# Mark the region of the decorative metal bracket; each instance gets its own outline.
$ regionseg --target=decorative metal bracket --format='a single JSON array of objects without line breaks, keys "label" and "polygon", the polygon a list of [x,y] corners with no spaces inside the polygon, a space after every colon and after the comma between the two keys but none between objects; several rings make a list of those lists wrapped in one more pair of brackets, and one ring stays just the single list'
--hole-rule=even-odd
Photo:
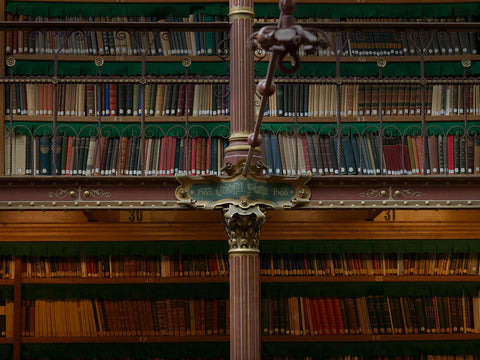
[{"label": "decorative metal bracket", "polygon": [[[271,53],[268,66],[266,77],[258,83],[257,90],[261,97],[261,102],[253,133],[248,136],[248,143],[250,146],[242,175],[246,176],[252,159],[255,147],[261,145],[260,128],[268,98],[275,93],[275,86],[273,79],[275,67],[278,67],[280,71],[286,74],[293,74],[299,69],[301,61],[297,51],[302,45],[306,54],[314,54],[317,45],[326,48],[330,45],[327,34],[320,31],[324,37],[317,38],[312,32],[298,25],[294,25],[295,19],[293,15],[295,7],[295,0],[279,0],[279,6],[281,13],[279,19],[278,26],[273,26],[269,25],[264,27],[259,31],[252,34],[249,40],[251,48],[256,51],[260,48]],[[292,68],[285,67],[284,60],[288,55],[291,59]]]},{"label": "decorative metal bracket", "polygon": [[296,178],[281,176],[261,177],[256,169],[250,168],[250,172],[245,177],[242,173],[245,161],[240,161],[235,165],[229,165],[229,175],[225,177],[210,175],[191,177],[187,175],[177,175],[176,179],[180,183],[175,192],[178,204],[199,208],[212,209],[233,205],[243,209],[247,209],[256,206],[261,206],[267,208],[289,208],[308,203],[311,193],[306,184],[312,176],[308,174],[302,175]]}]

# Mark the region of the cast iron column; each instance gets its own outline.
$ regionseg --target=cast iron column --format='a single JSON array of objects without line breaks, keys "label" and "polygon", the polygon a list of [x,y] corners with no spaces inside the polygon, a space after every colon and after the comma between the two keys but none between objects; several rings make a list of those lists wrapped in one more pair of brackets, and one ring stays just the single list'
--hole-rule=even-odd
[{"label": "cast iron column", "polygon": [[[249,150],[249,145],[247,141],[248,135],[252,132],[254,125],[254,109],[255,93],[254,70],[253,51],[249,45],[248,39],[252,33],[252,28],[254,16],[253,7],[253,0],[229,0],[230,9],[229,16],[231,25],[230,36],[230,86],[229,90],[230,108],[230,118],[231,116],[229,145],[225,152],[225,163],[229,162],[233,165],[237,164],[238,160],[246,158]],[[261,155],[258,151],[257,156]]]},{"label": "cast iron column", "polygon": [[260,334],[260,264],[258,244],[259,231],[266,220],[265,215],[258,206],[244,209],[231,204],[224,214],[226,231],[229,238],[230,286],[230,360],[261,360]]}]

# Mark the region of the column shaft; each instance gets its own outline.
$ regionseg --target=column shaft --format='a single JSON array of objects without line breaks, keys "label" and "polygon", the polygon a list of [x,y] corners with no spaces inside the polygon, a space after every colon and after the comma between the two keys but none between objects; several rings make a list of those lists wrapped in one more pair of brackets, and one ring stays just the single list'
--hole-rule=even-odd
[{"label": "column shaft", "polygon": [[230,114],[231,119],[230,124],[230,140],[228,148],[225,151],[225,162],[229,162],[235,165],[240,159],[245,159],[249,149],[247,139],[248,135],[253,131],[254,123],[254,109],[255,93],[254,70],[253,53],[248,44],[248,39],[252,33],[253,17],[253,0],[230,0],[230,20],[231,24],[230,37]]},{"label": "column shaft", "polygon": [[261,356],[260,337],[260,271],[259,250],[248,250],[246,251],[236,251],[230,252],[230,360],[260,360]]}]

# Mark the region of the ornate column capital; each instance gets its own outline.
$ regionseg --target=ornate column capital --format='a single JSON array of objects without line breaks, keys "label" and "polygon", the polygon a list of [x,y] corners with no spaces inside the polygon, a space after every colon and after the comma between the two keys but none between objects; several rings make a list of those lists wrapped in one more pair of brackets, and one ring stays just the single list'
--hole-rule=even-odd
[{"label": "ornate column capital", "polygon": [[253,7],[249,6],[230,6],[229,17],[232,19],[235,15],[235,18],[254,18],[254,14]]},{"label": "ornate column capital", "polygon": [[235,205],[229,205],[229,208],[224,209],[225,227],[228,238],[230,253],[237,252],[252,252],[259,253],[259,248],[258,247],[260,230],[267,219],[264,212],[262,210],[258,205],[245,209]]}]

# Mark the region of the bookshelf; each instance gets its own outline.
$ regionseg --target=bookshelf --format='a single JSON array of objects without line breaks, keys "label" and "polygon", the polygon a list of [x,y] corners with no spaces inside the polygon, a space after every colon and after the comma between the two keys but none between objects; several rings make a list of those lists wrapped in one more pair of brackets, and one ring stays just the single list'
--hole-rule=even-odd
[{"label": "bookshelf", "polygon": [[[25,251],[29,246],[52,249],[67,243],[89,252],[98,241],[125,245],[135,240],[131,247],[151,246],[172,241],[176,243],[196,242],[188,246],[209,246],[211,242],[224,244],[225,234],[221,224],[223,215],[215,211],[186,210],[173,195],[178,184],[172,176],[141,176],[55,177],[1,176],[0,181],[0,238],[3,253]],[[279,247],[290,253],[293,247],[304,254],[315,242],[319,247],[333,241],[339,246],[357,248],[358,244],[377,239],[379,245],[397,240],[401,242],[458,241],[474,244],[478,237],[477,212],[480,204],[477,177],[460,173],[449,176],[405,176],[399,175],[341,176],[333,174],[315,177],[308,182],[313,194],[303,210],[269,211],[270,218],[260,234],[262,254]],[[437,346],[446,351],[440,344],[460,343],[458,354],[469,354],[475,348],[467,345],[478,341],[478,334],[460,334],[276,336],[266,335],[254,337],[256,344],[261,343],[264,356],[285,356],[290,353],[310,355],[340,344],[354,356],[371,353],[397,355],[407,349],[423,356]],[[145,351],[145,359],[152,356],[148,349],[160,349],[168,354],[173,348],[184,347],[191,353],[217,354],[212,349],[217,346],[221,353],[228,353],[229,348],[241,345],[235,338],[224,335],[198,336],[76,336],[30,337],[22,336],[20,327],[15,325],[13,337],[0,340],[9,349],[4,352],[16,360],[30,352],[32,360],[63,350],[67,353],[78,349],[86,343],[93,353],[101,346],[117,345],[116,356],[121,349]],[[44,299],[38,289],[70,288],[119,290],[121,294],[127,288],[168,288],[181,293],[185,287],[207,291],[227,285],[230,280],[227,276],[200,277],[54,278],[27,279],[17,276],[13,279],[0,280],[0,286],[13,291],[15,324],[20,324],[22,299]],[[360,286],[386,290],[406,286],[423,286],[436,289],[440,286],[474,288],[479,279],[477,275],[353,275],[346,276],[313,275],[261,275],[258,280],[264,296],[286,289],[295,296],[316,296],[303,288],[326,289],[344,285],[350,290]],[[288,84],[336,84],[342,74],[334,72],[337,63],[351,75],[358,71],[364,81],[378,80],[377,56],[329,56],[302,56],[302,78],[282,79]],[[139,81],[139,62],[148,67],[145,73],[176,74],[172,79],[147,79],[153,82],[168,84],[183,78],[185,71],[180,65],[181,56],[143,56],[116,55],[103,57],[102,75],[112,75],[121,65],[133,63],[132,81]],[[434,68],[445,65],[445,76],[453,76],[461,83],[463,69],[458,64],[463,59],[472,60],[474,70],[479,55],[454,55],[430,56],[410,55],[406,56],[386,56],[387,66],[381,76],[387,77],[391,68],[407,68],[401,75],[421,84],[419,64]],[[93,67],[94,55],[60,55],[14,54],[18,67],[38,66],[37,77],[49,81],[51,74],[42,63],[58,62],[60,75],[81,81],[80,77],[69,69],[80,69],[83,74],[96,75],[99,68]],[[381,120],[374,116],[342,116],[340,120],[355,129],[362,123],[422,123],[422,115],[403,117],[386,115]],[[130,122],[133,117],[107,116],[59,116],[56,120],[72,124],[94,124],[116,125]],[[227,83],[224,64],[217,57],[192,56],[193,63],[208,63],[201,70],[210,67],[216,76],[200,80]],[[244,119],[236,120],[223,116],[189,117],[187,121],[205,126],[231,122],[235,131],[248,126]],[[271,116],[264,121],[272,133],[295,132],[295,116],[279,117]],[[47,125],[52,120],[41,116],[5,115],[2,111],[3,125],[10,120],[20,126]],[[324,117],[304,116],[296,120],[309,126],[309,132],[321,133],[321,126],[335,123],[338,118],[332,114]],[[468,114],[468,119],[458,114],[425,117],[427,124],[474,122],[479,120],[477,114]],[[160,123],[185,123],[186,116],[146,116],[142,121],[150,126]],[[411,2],[367,1],[367,5],[405,5]],[[306,80],[317,63],[321,63],[324,73],[316,73],[314,78]],[[258,4],[276,10],[271,0],[260,0]],[[267,56],[256,65],[260,70],[256,75],[261,76]],[[394,210],[398,219],[381,222],[378,217],[394,217]],[[233,55],[226,60],[237,65],[241,60]],[[245,99],[251,95],[241,86],[238,90]],[[317,5],[317,2],[305,0],[300,5]],[[227,7],[225,2],[214,0],[210,3]],[[362,349],[354,349],[354,343],[367,344]],[[324,353],[338,356],[332,348]],[[422,1],[423,4],[438,4],[443,2]],[[93,356],[83,350],[85,359]],[[348,77],[344,84],[356,81]],[[353,6],[356,2],[340,2]],[[3,96],[0,109],[5,108]],[[138,4],[127,0],[125,4]],[[333,4],[324,0],[323,5]],[[106,0],[102,4],[114,3]]]}]

